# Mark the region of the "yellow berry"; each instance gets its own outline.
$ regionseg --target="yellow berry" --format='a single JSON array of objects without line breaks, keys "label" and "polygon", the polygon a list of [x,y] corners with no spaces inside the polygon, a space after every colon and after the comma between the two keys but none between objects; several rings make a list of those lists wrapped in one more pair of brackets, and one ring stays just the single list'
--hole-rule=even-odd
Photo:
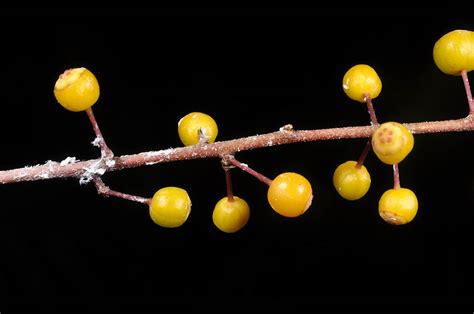
[{"label": "yellow berry", "polygon": [[218,133],[218,128],[216,123],[214,119],[210,116],[204,113],[197,112],[193,112],[188,114],[179,120],[178,125],[178,132],[180,139],[185,146],[195,145],[200,142],[200,136],[207,139],[206,143],[211,143],[215,141]]},{"label": "yellow berry", "polygon": [[382,218],[388,223],[396,225],[400,225],[408,223],[413,220],[417,213],[418,207],[418,201],[416,196],[411,190],[404,188],[400,188],[396,189],[391,189],[385,192],[382,196],[379,201],[379,213]]},{"label": "yellow berry", "polygon": [[296,173],[290,172],[279,174],[274,180],[273,180],[268,190],[267,197],[270,205],[278,214],[288,217],[296,217],[302,215],[310,206],[313,198],[311,185],[306,178]]},{"label": "yellow berry", "polygon": [[86,110],[96,103],[100,94],[99,84],[94,74],[85,68],[76,68],[67,70],[62,74],[59,77],[55,84],[54,90],[54,94],[57,100],[62,106],[68,110],[76,112]]},{"label": "yellow berry", "polygon": [[247,223],[249,219],[250,213],[249,206],[246,201],[236,196],[233,196],[233,200],[229,202],[228,197],[222,198],[216,205],[214,209],[212,217],[214,223],[217,228],[224,232],[229,233],[233,233],[238,231],[244,227]]},{"label": "yellow berry", "polygon": [[338,166],[335,171],[333,177],[333,182],[334,186],[341,197],[348,200],[357,200],[361,198],[366,194],[370,187],[371,182],[371,178],[365,166],[361,165],[361,167],[357,168],[357,161],[348,161]]},{"label": "yellow berry", "polygon": [[414,138],[407,128],[401,124],[396,122],[387,122],[379,126],[372,136],[372,148],[379,159],[386,164],[394,164],[399,163],[412,151],[414,144]]},{"label": "yellow berry", "polygon": [[436,65],[444,73],[452,75],[460,75],[462,70],[470,71],[474,69],[474,33],[466,30],[454,30],[442,36],[435,44],[433,50],[433,57]]},{"label": "yellow berry", "polygon": [[170,228],[180,227],[187,219],[191,210],[191,201],[187,192],[183,189],[176,187],[166,187],[157,191],[152,198],[149,208],[149,212],[152,219],[155,223],[163,227]]},{"label": "yellow berry", "polygon": [[343,78],[343,89],[347,96],[352,99],[361,102],[365,102],[366,98],[364,94],[368,93],[372,99],[376,98],[380,94],[382,87],[382,83],[379,77],[374,69],[368,65],[362,64],[358,64],[349,69],[345,74]]}]

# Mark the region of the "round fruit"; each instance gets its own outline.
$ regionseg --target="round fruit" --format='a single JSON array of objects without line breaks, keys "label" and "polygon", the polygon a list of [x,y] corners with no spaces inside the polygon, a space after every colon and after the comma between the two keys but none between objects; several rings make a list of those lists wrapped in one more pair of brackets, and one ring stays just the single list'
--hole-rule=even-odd
[{"label": "round fruit", "polygon": [[387,164],[394,164],[399,163],[412,151],[414,144],[414,138],[407,128],[401,124],[396,122],[388,122],[382,124],[374,133],[371,140],[373,149],[378,158],[383,162]]},{"label": "round fruit", "polygon": [[366,194],[370,187],[371,182],[371,178],[365,166],[361,165],[359,169],[356,161],[347,161],[337,167],[334,173],[333,178],[333,184],[340,196],[347,200],[357,200],[361,198]]},{"label": "round fruit", "polygon": [[222,198],[216,205],[213,212],[212,218],[214,223],[217,228],[224,232],[229,233],[233,233],[238,231],[244,227],[247,223],[249,219],[250,213],[249,206],[246,201],[236,196],[233,196],[233,200],[229,201],[228,197]]},{"label": "round fruit", "polygon": [[462,70],[470,71],[474,69],[474,32],[463,30],[454,30],[442,36],[435,44],[433,50],[433,57],[436,65],[444,73],[452,75],[460,75]]},{"label": "round fruit", "polygon": [[302,215],[310,206],[313,198],[311,185],[306,178],[296,173],[290,172],[279,174],[274,180],[273,180],[268,190],[267,196],[270,206],[278,213],[286,217],[296,217]]},{"label": "round fruit", "polygon": [[365,94],[369,94],[372,99],[376,98],[380,94],[382,87],[382,83],[379,77],[374,69],[368,65],[362,64],[358,64],[349,69],[345,74],[343,78],[343,89],[347,96],[352,99],[361,102],[365,102],[366,98]]},{"label": "round fruit", "polygon": [[54,90],[54,94],[57,100],[62,106],[68,110],[76,112],[83,111],[94,105],[98,99],[100,94],[100,90],[98,82],[94,74],[85,68],[76,68],[67,70],[62,74],[59,77],[55,84]]},{"label": "round fruit", "polygon": [[413,220],[417,213],[418,207],[418,201],[416,196],[411,190],[404,188],[400,188],[396,189],[391,189],[385,192],[382,196],[379,201],[379,213],[382,218],[388,223],[396,225],[400,225],[408,223]]},{"label": "round fruit", "polygon": [[210,116],[204,113],[197,112],[193,112],[188,114],[179,120],[178,125],[178,132],[181,142],[186,146],[194,145],[199,143],[201,138],[204,138],[207,143],[211,143],[215,141],[218,133],[218,128],[216,123],[214,119]]},{"label": "round fruit", "polygon": [[152,219],[155,223],[163,227],[170,228],[180,227],[187,219],[191,210],[191,201],[187,192],[183,189],[176,187],[166,187],[157,191],[152,198],[149,208],[149,212]]}]

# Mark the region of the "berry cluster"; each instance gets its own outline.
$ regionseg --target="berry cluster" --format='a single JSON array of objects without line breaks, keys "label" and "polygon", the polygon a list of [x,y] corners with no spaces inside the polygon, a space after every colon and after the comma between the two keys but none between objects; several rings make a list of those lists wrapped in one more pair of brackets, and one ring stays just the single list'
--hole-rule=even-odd
[{"label": "berry cluster", "polygon": [[394,167],[394,188],[385,192],[379,200],[379,215],[387,222],[391,224],[405,224],[414,219],[418,209],[418,204],[416,196],[411,190],[400,187],[398,165],[412,151],[414,144],[414,137],[402,124],[395,122],[378,123],[372,103],[372,99],[376,98],[382,90],[381,80],[374,69],[368,65],[360,64],[348,69],[343,79],[343,90],[349,98],[367,104],[371,118],[372,125],[376,129],[358,161],[346,161],[337,167],[333,176],[333,183],[336,190],[343,198],[351,201],[361,199],[368,191],[371,184],[371,178],[367,169],[363,164],[369,149],[372,148],[379,160]]},{"label": "berry cluster", "polygon": [[[345,161],[336,168],[333,175],[333,184],[338,194],[345,199],[351,201],[360,199],[369,192],[371,184],[371,177],[368,170],[363,164],[371,148],[380,161],[393,166],[394,180],[394,187],[388,190],[380,197],[378,209],[381,218],[388,223],[397,225],[409,223],[416,216],[418,209],[418,201],[414,192],[400,186],[399,165],[407,157],[414,147],[414,137],[404,125],[394,121],[378,124],[372,101],[382,92],[382,80],[370,65],[358,64],[349,69],[344,75],[342,84],[343,90],[349,98],[367,105],[373,130],[371,136],[358,160]],[[276,213],[286,217],[296,217],[305,213],[312,203],[313,191],[311,184],[304,176],[294,172],[281,173],[272,180],[252,169],[247,165],[238,161],[233,154],[224,154],[221,161],[226,177],[227,195],[217,202],[212,213],[212,219],[216,227],[223,232],[232,233],[239,231],[247,224],[250,216],[250,207],[244,199],[233,194],[231,175],[231,169],[236,167],[252,175],[268,186],[267,199],[270,206]],[[100,93],[99,85],[95,75],[85,68],[76,68],[65,71],[58,79],[54,88],[54,94],[58,102],[66,109],[74,112],[85,111],[89,117],[97,137],[96,144],[101,147],[102,156],[101,161],[108,165],[114,163],[112,151],[106,145],[91,108],[98,100]],[[160,226],[168,228],[179,227],[185,223],[191,211],[191,200],[186,190],[178,187],[165,187],[160,189],[149,199],[114,191],[105,186],[100,177],[103,173],[97,170],[89,172],[99,192],[107,196],[115,196],[147,204],[152,220]],[[474,69],[474,32],[458,30],[446,34],[437,41],[433,50],[434,61],[442,72],[453,75],[460,75],[467,81],[466,73]],[[192,112],[179,119],[177,132],[183,145],[197,147],[214,143],[218,134],[218,127],[216,121],[206,113]],[[468,94],[471,114],[474,111],[472,97]]]},{"label": "berry cluster", "polygon": [[[379,160],[386,164],[393,165],[394,171],[394,188],[386,191],[379,200],[379,214],[387,223],[399,225],[408,223],[413,220],[418,210],[418,201],[414,192],[400,186],[399,171],[398,164],[404,160],[412,150],[414,146],[414,137],[403,124],[395,122],[387,122],[380,125],[378,124],[372,104],[372,100],[378,96],[382,89],[382,83],[375,70],[367,65],[360,64],[353,67],[346,72],[343,79],[343,89],[348,97],[359,102],[365,102],[368,106],[372,124],[376,129],[364,151],[358,161],[348,161],[338,166],[333,174],[333,183],[336,190],[342,197],[348,200],[356,200],[361,198],[369,191],[371,179],[367,169],[363,165],[368,150],[371,146]],[[474,32],[463,30],[456,30],[442,36],[434,45],[433,56],[435,63],[442,72],[452,75],[464,75],[474,69]],[[471,106],[473,100],[468,98]]]}]

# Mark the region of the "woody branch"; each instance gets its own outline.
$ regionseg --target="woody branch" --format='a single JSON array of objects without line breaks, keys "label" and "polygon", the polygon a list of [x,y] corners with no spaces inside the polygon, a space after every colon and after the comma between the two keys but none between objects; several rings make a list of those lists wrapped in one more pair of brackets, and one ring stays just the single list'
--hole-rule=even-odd
[{"label": "woody branch", "polygon": [[[153,151],[107,158],[94,159],[85,161],[65,160],[58,162],[49,161],[41,165],[31,166],[15,169],[0,171],[0,184],[7,184],[19,182],[71,177],[76,178],[90,178],[86,182],[107,172],[161,163],[183,160],[218,157],[218,158],[244,151],[273,146],[302,142],[308,142],[354,138],[369,138],[378,126],[371,125],[311,130],[294,130],[291,125],[286,125],[276,132],[207,144]],[[414,134],[421,134],[470,131],[474,131],[474,113],[470,113],[467,117],[455,120],[433,121],[403,124]]]}]

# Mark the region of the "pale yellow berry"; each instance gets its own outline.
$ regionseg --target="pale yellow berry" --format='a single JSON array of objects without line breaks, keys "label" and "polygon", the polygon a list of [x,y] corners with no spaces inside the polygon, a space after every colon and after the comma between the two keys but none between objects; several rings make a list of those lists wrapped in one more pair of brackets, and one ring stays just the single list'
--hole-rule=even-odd
[{"label": "pale yellow berry", "polygon": [[395,164],[399,163],[410,153],[414,146],[414,138],[407,128],[401,124],[396,122],[387,122],[379,126],[372,136],[371,140],[373,149],[378,158],[383,162],[387,164]]},{"label": "pale yellow berry", "polygon": [[408,223],[412,221],[416,215],[418,210],[418,201],[416,195],[411,190],[404,188],[399,188],[395,189],[391,189],[385,192],[382,196],[379,201],[379,213],[382,218],[388,223],[396,225],[400,225]]},{"label": "pale yellow berry", "polygon": [[344,91],[348,97],[354,100],[361,102],[366,102],[366,94],[370,95],[372,99],[376,98],[380,94],[382,87],[382,83],[378,75],[374,69],[368,65],[362,64],[358,64],[349,69],[345,74],[343,78],[342,86]]},{"label": "pale yellow berry", "polygon": [[468,72],[474,69],[474,32],[463,30],[454,30],[442,36],[435,44],[433,50],[433,57],[436,65],[444,73],[452,75],[460,75],[462,70],[466,70]]},{"label": "pale yellow berry", "polygon": [[371,178],[364,164],[357,168],[357,161],[348,161],[343,163],[337,167],[333,175],[333,183],[336,190],[340,196],[347,200],[357,200],[363,197],[368,191],[370,187],[371,183]]},{"label": "pale yellow berry", "polygon": [[186,190],[176,187],[166,187],[157,191],[152,198],[149,208],[149,212],[152,219],[155,223],[163,227],[170,228],[180,227],[187,219],[191,210],[191,200]]},{"label": "pale yellow berry", "polygon": [[232,201],[229,201],[228,197],[222,198],[216,205],[214,209],[212,217],[214,223],[217,228],[224,232],[229,233],[233,233],[238,231],[244,227],[247,223],[249,219],[250,213],[249,206],[245,200],[240,198],[234,195]]},{"label": "pale yellow berry", "polygon": [[58,102],[66,109],[74,112],[83,111],[94,105],[98,99],[100,94],[100,90],[98,82],[94,74],[85,68],[73,68],[65,71],[58,79],[55,84],[54,90],[54,94]]},{"label": "pale yellow berry", "polygon": [[179,120],[178,125],[178,131],[179,137],[183,144],[187,146],[198,144],[199,142],[206,143],[213,143],[217,136],[218,132],[218,128],[216,123],[214,119],[210,116],[204,113],[198,112],[193,112],[188,114]]}]

